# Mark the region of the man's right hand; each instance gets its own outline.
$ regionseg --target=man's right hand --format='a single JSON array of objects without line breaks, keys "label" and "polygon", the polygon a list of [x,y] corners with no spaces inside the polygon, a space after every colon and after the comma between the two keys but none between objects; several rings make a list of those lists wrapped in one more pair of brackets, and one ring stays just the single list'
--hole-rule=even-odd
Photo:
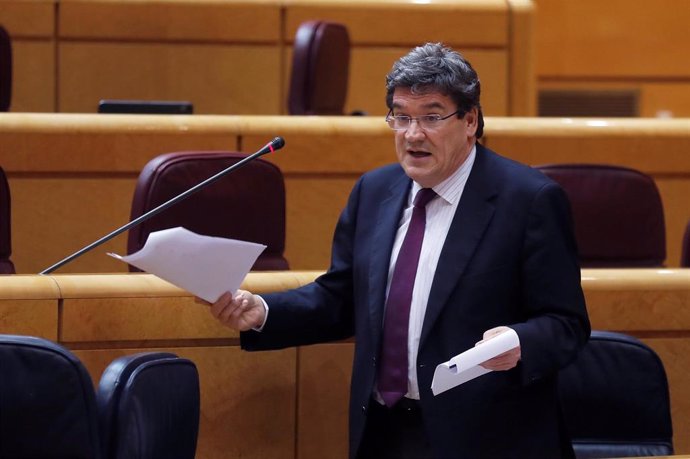
[{"label": "man's right hand", "polygon": [[222,295],[210,308],[211,313],[219,322],[228,327],[240,331],[245,331],[261,327],[264,323],[266,315],[266,311],[262,300],[250,292],[238,289],[234,297],[229,291]]}]

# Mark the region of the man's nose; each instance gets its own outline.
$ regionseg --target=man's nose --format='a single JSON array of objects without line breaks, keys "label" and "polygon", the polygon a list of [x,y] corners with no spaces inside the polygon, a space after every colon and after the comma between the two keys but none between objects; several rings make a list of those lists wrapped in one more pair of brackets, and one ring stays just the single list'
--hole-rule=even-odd
[{"label": "man's nose", "polygon": [[405,132],[405,139],[413,139],[423,137],[425,134],[423,130],[420,126],[419,121],[415,119],[411,119],[408,127]]}]

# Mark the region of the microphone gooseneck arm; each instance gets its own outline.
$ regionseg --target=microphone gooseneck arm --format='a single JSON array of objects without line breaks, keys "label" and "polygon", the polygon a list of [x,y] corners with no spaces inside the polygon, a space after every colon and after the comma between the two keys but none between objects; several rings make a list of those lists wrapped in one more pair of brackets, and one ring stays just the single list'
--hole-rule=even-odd
[{"label": "microphone gooseneck arm", "polygon": [[184,199],[227,174],[241,167],[247,163],[263,155],[274,152],[282,148],[285,144],[284,138],[278,136],[254,153],[194,186],[153,209],[145,213],[121,227],[115,230],[42,271],[38,274],[48,274],[96,247],[106,242],[125,231],[147,220],[165,210],[171,206]]}]

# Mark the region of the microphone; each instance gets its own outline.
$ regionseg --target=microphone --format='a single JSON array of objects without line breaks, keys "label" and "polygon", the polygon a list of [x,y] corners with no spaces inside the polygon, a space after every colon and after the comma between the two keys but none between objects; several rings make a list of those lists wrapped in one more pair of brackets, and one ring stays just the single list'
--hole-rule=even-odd
[{"label": "microphone", "polygon": [[108,241],[114,237],[147,220],[180,201],[184,199],[227,174],[241,167],[247,163],[263,155],[274,152],[284,147],[285,141],[282,137],[277,136],[257,151],[214,175],[147,212],[119,228],[42,271],[38,274],[48,274],[94,248]]}]

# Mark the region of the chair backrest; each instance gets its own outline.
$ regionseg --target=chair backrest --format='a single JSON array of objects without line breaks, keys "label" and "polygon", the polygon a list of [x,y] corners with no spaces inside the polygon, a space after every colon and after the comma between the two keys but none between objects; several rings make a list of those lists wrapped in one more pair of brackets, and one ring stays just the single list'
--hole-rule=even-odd
[{"label": "chair backrest", "polygon": [[563,187],[571,203],[581,267],[653,267],[662,266],[666,257],[666,243],[664,213],[661,198],[655,182],[648,175],[633,169],[617,166],[589,164],[556,164],[535,166]]},{"label": "chair backrest", "polygon": [[[252,269],[257,270],[288,270],[288,263],[284,256],[285,240],[285,184],[280,168],[259,158],[245,164],[241,169],[223,177],[130,230],[128,240],[128,254],[142,249],[150,232],[173,227],[181,226],[199,234],[249,241],[263,244],[267,247],[257,260]],[[139,176],[133,199],[131,214],[132,220],[245,158],[245,154],[230,152],[179,152],[165,154],[152,159],[143,169]],[[130,267],[131,272],[137,269]]]},{"label": "chair backrest", "polygon": [[103,441],[105,459],[156,459],[161,458],[194,459],[199,428],[200,396],[198,371],[193,362],[169,353],[149,352],[125,356],[114,360],[105,370],[100,380],[97,395],[100,420],[100,430]]},{"label": "chair backrest", "polygon": [[288,110],[290,115],[343,115],[346,99],[349,76],[350,44],[348,31],[345,25],[333,22],[316,20],[302,23],[297,30],[294,43],[290,85],[288,99]]},{"label": "chair backrest", "polygon": [[7,178],[3,169],[0,166],[0,274],[15,274],[15,268],[13,263],[10,258],[12,253],[11,236],[11,197],[9,185]]},{"label": "chair backrest", "polygon": [[577,459],[650,456],[664,456],[673,454],[671,413],[668,384],[663,364],[655,352],[637,339],[620,333],[597,331],[592,331],[591,338],[576,360],[559,374],[559,392],[566,426],[571,436]]},{"label": "chair backrest", "polygon": [[690,219],[686,225],[686,226],[682,242],[680,266],[686,268],[690,268]]},{"label": "chair backrest", "polygon": [[0,335],[0,457],[7,459],[29,458],[36,459],[68,458],[77,459],[92,459],[101,457],[95,396],[92,380],[82,363],[68,350],[57,344],[42,338],[12,335]]},{"label": "chair backrest", "polygon": [[0,24],[0,112],[5,112],[9,111],[12,93],[12,52],[11,39],[8,33],[4,27]]}]

